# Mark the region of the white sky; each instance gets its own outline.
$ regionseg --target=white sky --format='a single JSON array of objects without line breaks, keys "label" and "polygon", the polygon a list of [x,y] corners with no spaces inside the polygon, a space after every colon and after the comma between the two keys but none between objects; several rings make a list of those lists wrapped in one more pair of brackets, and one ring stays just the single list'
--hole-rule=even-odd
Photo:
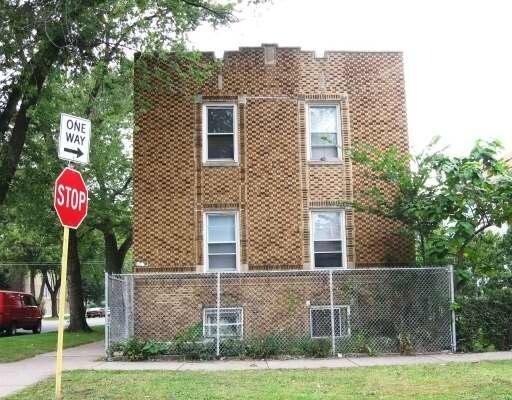
[{"label": "white sky", "polygon": [[264,43],[276,43],[281,46],[299,46],[306,50],[313,50],[321,55],[324,50],[396,50],[404,52],[405,72],[409,133],[412,152],[420,151],[436,134],[442,137],[441,144],[449,146],[449,153],[461,155],[467,152],[477,139],[501,139],[508,153],[512,152],[512,125],[510,121],[512,86],[512,2],[505,0],[472,1],[444,0],[413,1],[396,0],[273,0],[273,2],[243,10],[240,14],[241,22],[215,30],[210,27],[202,27],[188,36],[192,44],[198,50],[213,50],[219,58],[225,50],[235,50],[241,46],[258,46]]}]

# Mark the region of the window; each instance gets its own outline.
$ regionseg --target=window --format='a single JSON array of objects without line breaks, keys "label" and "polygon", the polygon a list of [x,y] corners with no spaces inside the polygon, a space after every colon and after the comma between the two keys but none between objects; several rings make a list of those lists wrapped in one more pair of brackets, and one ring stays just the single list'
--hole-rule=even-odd
[{"label": "window", "polygon": [[205,255],[205,262],[206,270],[215,271],[233,271],[237,270],[239,264],[238,217],[238,212],[207,212],[205,219],[206,242]]},{"label": "window", "polygon": [[314,211],[311,213],[312,227],[312,235],[311,252],[313,256],[313,264],[315,268],[342,268],[346,266],[345,241],[345,223],[344,212],[341,210],[326,210],[324,211]]},{"label": "window", "polygon": [[308,105],[308,130],[309,150],[308,159],[314,161],[335,161],[340,160],[341,130],[340,114],[338,105]]},{"label": "window", "polygon": [[35,299],[33,296],[25,295],[23,297],[23,302],[24,306],[37,306],[37,304]]},{"label": "window", "polygon": [[[243,333],[243,312],[242,308],[219,308],[219,336],[224,337],[242,337]],[[203,335],[206,337],[216,337],[217,333],[217,308],[204,308],[203,325]]]},{"label": "window", "polygon": [[203,161],[237,161],[237,157],[236,124],[236,109],[235,105],[222,105],[205,105],[203,108]]},{"label": "window", "polygon": [[[324,338],[332,336],[331,319],[331,306],[312,306],[310,309],[310,320],[311,338]],[[334,316],[334,331],[335,337],[350,336],[349,317],[349,306],[333,306]]]}]

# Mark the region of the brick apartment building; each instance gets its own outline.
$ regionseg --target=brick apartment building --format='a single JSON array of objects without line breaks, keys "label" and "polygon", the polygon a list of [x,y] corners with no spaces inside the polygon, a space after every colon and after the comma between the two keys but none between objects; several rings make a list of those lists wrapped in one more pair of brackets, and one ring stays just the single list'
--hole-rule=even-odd
[{"label": "brick apartment building", "polygon": [[[335,321],[337,335],[357,328],[357,315],[390,314],[398,309],[397,302],[413,303],[410,297],[398,296],[393,286],[385,287],[389,294],[369,301],[369,292],[379,293],[379,279],[390,281],[391,273],[352,278],[369,288],[363,295],[347,290],[342,275],[330,288],[336,307],[329,310],[329,275],[313,276],[315,270],[348,271],[362,267],[407,265],[413,261],[413,240],[399,235],[399,225],[393,221],[355,211],[351,206],[368,187],[369,182],[361,166],[352,163],[348,152],[355,143],[372,145],[384,149],[394,145],[405,153],[408,147],[402,54],[397,52],[328,52],[321,58],[299,48],[281,48],[273,44],[225,52],[221,69],[201,87],[187,79],[176,79],[170,90],[161,90],[155,70],[167,68],[165,60],[149,59],[150,85],[138,85],[140,71],[135,74],[135,105],[150,104],[146,111],[137,114],[134,141],[134,244],[136,271],[146,273],[137,279],[134,290],[134,330],[138,336],[167,339],[194,322],[202,323],[205,337],[220,316],[230,337],[245,335],[270,333],[281,324],[280,331],[316,337],[335,332],[330,321]],[[216,314],[215,282],[204,280],[209,272],[233,272],[237,279],[223,281],[221,314]],[[403,316],[390,323],[388,333],[374,333],[396,338]],[[187,273],[178,278],[159,280],[152,273]],[[268,271],[282,271],[278,282]],[[361,323],[359,328],[372,335],[369,326]],[[214,59],[213,53],[203,53],[204,59]],[[420,292],[426,280],[414,286]],[[424,298],[413,307],[421,308],[425,302]],[[387,329],[379,319],[374,325]],[[326,318],[334,311],[333,319]]]},{"label": "brick apartment building", "polygon": [[396,222],[353,211],[350,205],[368,185],[361,167],[352,164],[348,151],[353,143],[364,143],[384,148],[394,145],[406,153],[408,148],[402,55],[396,52],[327,52],[323,58],[297,48],[279,48],[275,44],[225,53],[222,70],[201,88],[188,81],[176,81],[174,91],[138,90],[135,97],[149,100],[149,110],[138,117],[134,148],[135,188],[134,249],[140,271],[247,271],[267,269],[310,269],[326,267],[345,268],[407,264],[412,261],[412,242],[400,236]]}]

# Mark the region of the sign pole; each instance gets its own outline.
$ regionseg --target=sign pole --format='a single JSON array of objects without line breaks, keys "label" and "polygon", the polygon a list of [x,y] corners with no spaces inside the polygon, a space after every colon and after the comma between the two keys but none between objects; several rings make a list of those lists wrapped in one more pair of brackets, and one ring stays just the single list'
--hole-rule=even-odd
[{"label": "sign pole", "polygon": [[68,261],[69,229],[77,229],[87,215],[88,205],[88,191],[87,186],[80,172],[74,169],[71,163],[89,164],[89,151],[91,128],[90,120],[85,119],[61,113],[61,120],[58,151],[59,158],[70,163],[56,179],[54,187],[54,206],[60,221],[64,228],[61,267],[61,281],[58,313],[59,317],[56,362],[55,385],[55,400],[62,400],[63,346],[64,336],[64,318],[67,290],[67,269]]},{"label": "sign pole", "polygon": [[67,289],[67,270],[69,235],[69,228],[64,225],[61,270],[61,281],[59,301],[59,308],[58,312],[59,318],[57,347],[55,385],[55,398],[58,400],[62,399],[61,389],[63,358],[63,352],[64,318]]}]

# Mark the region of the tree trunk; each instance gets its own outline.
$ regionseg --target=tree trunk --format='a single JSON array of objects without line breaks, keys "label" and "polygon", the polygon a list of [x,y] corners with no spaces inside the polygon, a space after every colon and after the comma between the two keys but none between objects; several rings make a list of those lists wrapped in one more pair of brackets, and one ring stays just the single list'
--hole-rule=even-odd
[{"label": "tree trunk", "polygon": [[127,252],[131,246],[132,242],[132,235],[130,234],[118,249],[117,240],[114,231],[103,231],[104,238],[105,250],[105,271],[110,274],[121,274],[123,265],[125,257]]},{"label": "tree trunk", "polygon": [[30,268],[30,291],[33,296],[36,297],[35,288],[35,279],[36,271],[34,268]]},{"label": "tree trunk", "polygon": [[42,270],[43,277],[43,281],[47,288],[50,295],[52,313],[52,317],[58,317],[58,313],[57,296],[59,292],[61,283],[60,279],[55,271],[52,271],[52,274],[54,274],[54,285],[53,288],[48,278],[48,270]]},{"label": "tree trunk", "polygon": [[20,100],[22,94],[19,85],[14,85],[10,93],[4,109],[0,115],[0,141],[5,140],[6,132],[8,128],[10,122],[16,112],[16,108]]},{"label": "tree trunk", "polygon": [[464,263],[464,255],[465,247],[461,247],[457,252],[457,266],[459,267],[463,267]]},{"label": "tree trunk", "polygon": [[40,306],[44,293],[45,284],[44,281],[41,281],[41,286],[40,284],[39,292],[36,298],[37,304],[39,304]]},{"label": "tree trunk", "polygon": [[51,314],[52,318],[57,318],[58,316],[58,306],[57,291],[53,291],[55,292],[50,292],[51,306]]},{"label": "tree trunk", "polygon": [[424,234],[420,233],[420,239],[421,253],[423,266],[427,266],[428,265],[426,257],[426,246]]},{"label": "tree trunk", "polygon": [[[24,80],[22,84],[26,84],[23,95],[20,88],[14,88],[5,109],[2,113],[2,118],[0,125],[4,130],[0,132],[4,136],[9,123],[13,120],[13,127],[8,140],[0,149],[0,205],[4,202],[11,183],[14,177],[21,155],[25,143],[28,126],[30,121],[29,110],[32,106],[36,105],[40,98],[43,86],[53,64],[57,60],[60,50],[60,46],[64,44],[63,32],[61,30],[59,35],[54,38],[53,42],[47,41],[29,64],[25,68],[20,79]],[[15,106],[11,102],[18,102],[18,98],[22,100],[17,112],[15,113]]]},{"label": "tree trunk", "polygon": [[78,251],[78,242],[77,231],[74,229],[70,229],[69,236],[68,271],[68,288],[70,312],[70,321],[68,331],[82,331],[89,332],[91,330],[87,323],[85,315],[85,308],[83,295],[79,256]]}]

